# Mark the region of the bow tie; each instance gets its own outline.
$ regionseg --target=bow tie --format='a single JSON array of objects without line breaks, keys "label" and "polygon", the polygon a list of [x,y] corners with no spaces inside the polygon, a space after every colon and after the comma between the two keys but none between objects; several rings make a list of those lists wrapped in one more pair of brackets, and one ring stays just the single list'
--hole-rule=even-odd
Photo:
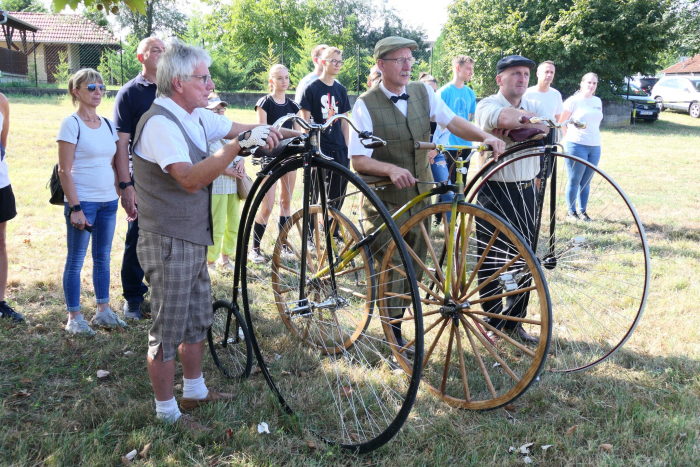
[{"label": "bow tie", "polygon": [[400,100],[406,100],[406,102],[409,98],[409,95],[405,93],[402,94],[398,96],[391,96],[390,99],[393,103],[397,103]]}]

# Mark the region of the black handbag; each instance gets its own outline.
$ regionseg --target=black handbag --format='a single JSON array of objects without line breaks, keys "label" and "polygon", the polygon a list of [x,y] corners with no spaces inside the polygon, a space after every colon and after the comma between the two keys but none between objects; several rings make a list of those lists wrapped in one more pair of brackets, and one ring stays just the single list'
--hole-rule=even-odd
[{"label": "black handbag", "polygon": [[54,165],[54,166],[48,185],[51,195],[49,200],[50,204],[64,206],[64,191],[62,187],[58,172],[58,163]]}]

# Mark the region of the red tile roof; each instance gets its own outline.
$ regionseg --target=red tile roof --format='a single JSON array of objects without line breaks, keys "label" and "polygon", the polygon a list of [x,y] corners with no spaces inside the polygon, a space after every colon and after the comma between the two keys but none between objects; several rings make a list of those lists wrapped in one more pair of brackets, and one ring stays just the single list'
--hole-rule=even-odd
[{"label": "red tile roof", "polygon": [[662,71],[662,73],[669,74],[694,73],[700,73],[700,53],[691,58],[689,58],[684,62],[680,62]]},{"label": "red tile roof", "polygon": [[[106,29],[99,26],[87,18],[81,15],[55,14],[24,12],[9,12],[10,15],[22,21],[40,28],[36,33],[36,43],[67,43],[90,44],[116,44],[120,42]],[[28,33],[28,40],[31,40],[32,33]]]}]

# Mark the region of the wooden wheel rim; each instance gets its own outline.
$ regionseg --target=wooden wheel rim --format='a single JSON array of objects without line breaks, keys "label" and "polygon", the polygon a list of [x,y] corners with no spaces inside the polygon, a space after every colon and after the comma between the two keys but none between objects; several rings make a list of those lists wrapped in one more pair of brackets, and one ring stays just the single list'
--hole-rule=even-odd
[{"label": "wooden wheel rim", "polygon": [[[424,360],[423,383],[429,391],[451,406],[473,410],[486,410],[500,407],[511,402],[524,393],[542,369],[547,356],[551,331],[551,309],[547,287],[539,266],[531,252],[523,257],[532,274],[532,279],[539,297],[540,331],[540,339],[528,368],[520,377],[520,381],[503,394],[488,400],[476,401],[455,397],[427,382],[425,368],[432,356],[426,340],[426,356]],[[411,363],[399,350],[390,327],[391,318],[387,314],[383,298],[386,292],[387,275],[390,269],[391,259],[395,251],[395,245],[392,240],[385,253],[379,275],[377,302],[383,327],[388,341],[392,343],[392,351],[396,359],[407,373],[411,373]],[[490,212],[471,204],[462,203],[458,205],[457,215],[478,217],[488,222],[507,237],[520,252],[531,251],[524,244],[520,236],[506,223],[499,217]],[[466,337],[458,334],[464,330],[464,321],[468,319],[475,323],[481,321],[473,311],[460,313],[464,316],[458,333],[445,329],[456,327],[449,323],[453,320],[443,318],[431,326],[425,323],[424,338],[431,332],[440,332],[440,339],[455,340],[461,349],[464,340],[471,340],[473,334],[465,333]],[[411,217],[400,227],[400,232],[403,237],[419,223],[437,214],[445,214],[451,211],[451,203],[442,203],[428,206]],[[423,312],[424,319],[437,312]],[[459,253],[458,245],[455,245],[455,254]],[[442,326],[437,325],[441,321],[446,324]],[[425,305],[425,298],[420,299]],[[444,291],[444,279],[442,285]]]}]

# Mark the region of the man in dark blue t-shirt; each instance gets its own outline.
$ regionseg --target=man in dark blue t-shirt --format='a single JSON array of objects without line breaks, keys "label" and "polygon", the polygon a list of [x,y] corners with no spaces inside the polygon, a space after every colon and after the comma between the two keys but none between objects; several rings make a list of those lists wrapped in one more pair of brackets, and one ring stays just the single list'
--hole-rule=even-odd
[{"label": "man in dark blue t-shirt", "polygon": [[137,58],[142,64],[142,70],[137,76],[122,87],[116,97],[113,116],[118,135],[117,150],[115,160],[119,181],[121,203],[126,212],[129,223],[126,238],[121,274],[123,293],[125,299],[124,310],[125,318],[138,320],[142,318],[140,307],[148,288],[143,281],[144,273],[138,261],[136,250],[138,238],[138,215],[136,193],[133,185],[132,158],[132,142],[136,127],[141,117],[151,106],[156,96],[156,65],[165,48],[164,43],[159,39],[151,37],[140,41],[137,50]]},{"label": "man in dark blue t-shirt", "polygon": [[[302,116],[308,121],[311,116],[316,123],[325,123],[328,119],[337,114],[347,114],[351,109],[346,88],[334,78],[339,74],[342,64],[342,51],[335,47],[328,47],[322,52],[321,61],[324,70],[319,78],[308,85],[303,94],[300,102]],[[349,126],[346,121],[338,120],[321,134],[320,146],[323,153],[345,167],[349,167],[348,149],[349,137]],[[342,205],[342,198],[346,192],[347,179],[333,180],[332,176],[327,176],[326,183],[326,191],[329,200],[339,200],[330,204],[338,210]],[[318,186],[314,183],[314,203],[318,198]]]}]

